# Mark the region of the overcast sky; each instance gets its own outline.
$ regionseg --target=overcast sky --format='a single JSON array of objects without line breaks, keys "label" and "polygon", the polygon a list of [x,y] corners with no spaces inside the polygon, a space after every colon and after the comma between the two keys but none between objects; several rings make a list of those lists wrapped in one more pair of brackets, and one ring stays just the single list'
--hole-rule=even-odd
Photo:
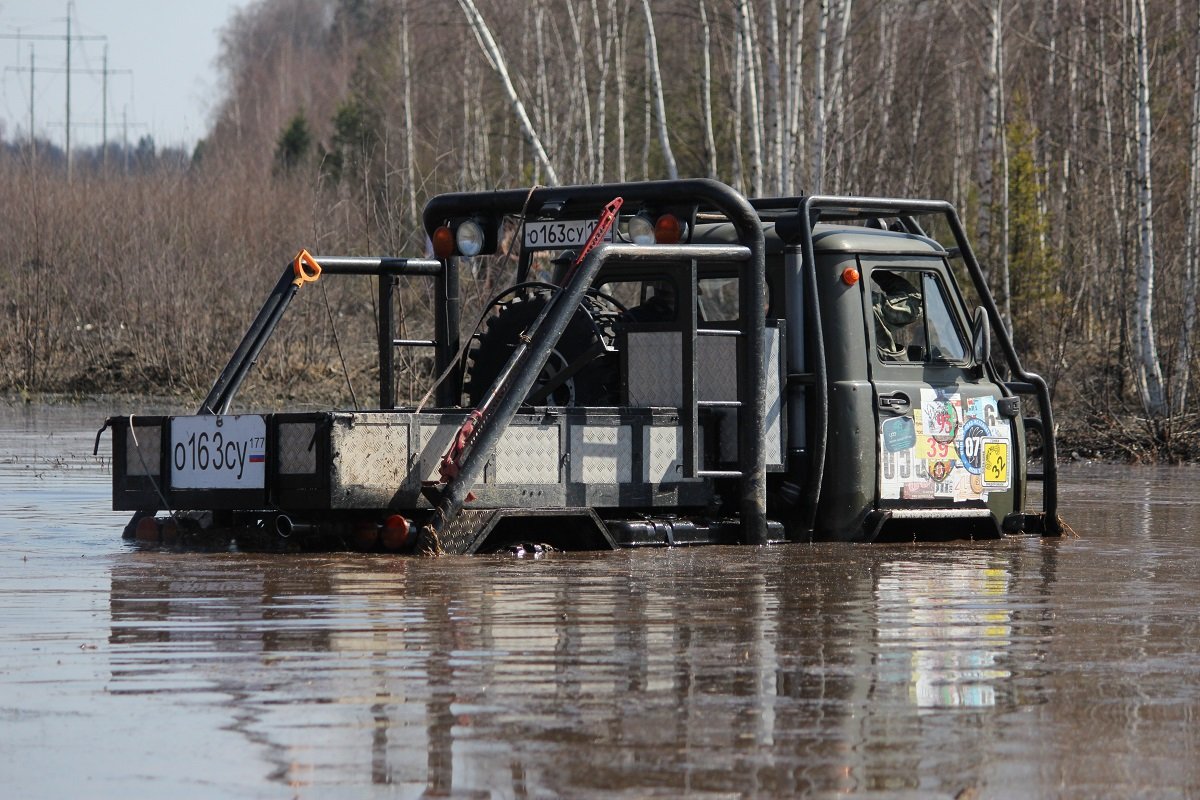
[{"label": "overcast sky", "polygon": [[[109,70],[126,70],[108,77],[108,139],[121,141],[123,116],[128,122],[128,135],[131,143],[149,132],[158,146],[181,145],[189,150],[206,131],[219,89],[216,63],[221,30],[235,9],[248,5],[252,0],[73,0],[71,36],[106,36]],[[3,70],[0,117],[4,138],[26,137],[29,126],[31,46],[34,58],[34,126],[38,134],[60,144],[64,141],[66,48],[64,40],[17,41],[16,34],[66,37],[67,0],[0,0],[0,66]],[[73,145],[97,145],[101,138],[104,40],[75,40],[72,50],[71,112]],[[81,70],[92,70],[97,74],[81,74]]]}]

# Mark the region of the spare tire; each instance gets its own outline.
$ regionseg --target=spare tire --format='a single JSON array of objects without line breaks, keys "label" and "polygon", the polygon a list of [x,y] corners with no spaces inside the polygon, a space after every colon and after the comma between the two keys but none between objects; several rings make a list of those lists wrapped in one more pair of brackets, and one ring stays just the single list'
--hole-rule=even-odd
[{"label": "spare tire", "polygon": [[[487,395],[520,341],[520,337],[529,329],[550,299],[550,289],[539,287],[527,290],[498,305],[469,350],[468,364],[463,386],[468,405],[477,407]],[[542,401],[541,405],[571,406],[580,405],[614,405],[618,394],[616,362],[611,353],[605,352],[594,358]],[[572,364],[594,347],[596,342],[608,336],[593,321],[587,310],[581,305],[575,312],[530,391],[531,396],[556,373]]]}]

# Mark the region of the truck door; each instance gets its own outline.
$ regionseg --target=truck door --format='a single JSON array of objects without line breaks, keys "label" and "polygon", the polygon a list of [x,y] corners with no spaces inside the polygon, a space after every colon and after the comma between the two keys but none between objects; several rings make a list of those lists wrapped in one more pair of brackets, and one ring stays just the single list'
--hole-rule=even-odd
[{"label": "truck door", "polygon": [[1014,435],[1011,421],[999,413],[1002,390],[972,360],[965,310],[951,286],[949,273],[942,259],[873,257],[861,266],[864,277],[864,308],[872,353],[868,359],[875,396],[878,507],[989,508],[999,522],[1014,508],[1013,476]]}]

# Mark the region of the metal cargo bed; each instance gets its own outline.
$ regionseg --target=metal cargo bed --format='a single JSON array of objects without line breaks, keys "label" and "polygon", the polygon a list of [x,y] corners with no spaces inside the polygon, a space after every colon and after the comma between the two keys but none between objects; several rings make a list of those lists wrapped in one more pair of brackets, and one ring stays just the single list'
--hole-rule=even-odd
[{"label": "metal cargo bed", "polygon": [[[163,444],[172,441],[171,429],[192,417],[114,417],[114,509],[121,510],[185,508],[322,510],[431,509],[427,490],[438,481],[440,460],[468,415],[465,411],[428,411],[419,413],[396,411],[280,413],[262,416],[267,434],[262,485],[241,489],[235,480],[209,488],[174,485],[179,471]],[[665,408],[581,410],[548,407],[520,412],[502,434],[473,491],[472,508],[537,507],[546,509],[705,506],[713,500],[713,479],[685,476],[683,442],[678,410]],[[704,435],[717,435],[718,421],[700,425]]]}]

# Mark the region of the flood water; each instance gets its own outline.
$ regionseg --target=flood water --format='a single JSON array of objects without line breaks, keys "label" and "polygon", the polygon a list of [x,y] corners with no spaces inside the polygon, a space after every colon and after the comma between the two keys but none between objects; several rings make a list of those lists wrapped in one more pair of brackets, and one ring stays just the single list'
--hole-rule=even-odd
[{"label": "flood water", "polygon": [[119,537],[127,515],[109,511],[109,463],[90,454],[105,409],[0,406],[0,777],[5,797],[692,797],[873,795],[883,797],[1186,797],[1200,794],[1200,510],[1195,495],[1200,469],[1075,465],[1064,468],[1061,507],[1079,537],[915,545],[804,545],[631,551],[525,559],[503,556],[421,559],[356,554],[278,555],[141,550]]}]

